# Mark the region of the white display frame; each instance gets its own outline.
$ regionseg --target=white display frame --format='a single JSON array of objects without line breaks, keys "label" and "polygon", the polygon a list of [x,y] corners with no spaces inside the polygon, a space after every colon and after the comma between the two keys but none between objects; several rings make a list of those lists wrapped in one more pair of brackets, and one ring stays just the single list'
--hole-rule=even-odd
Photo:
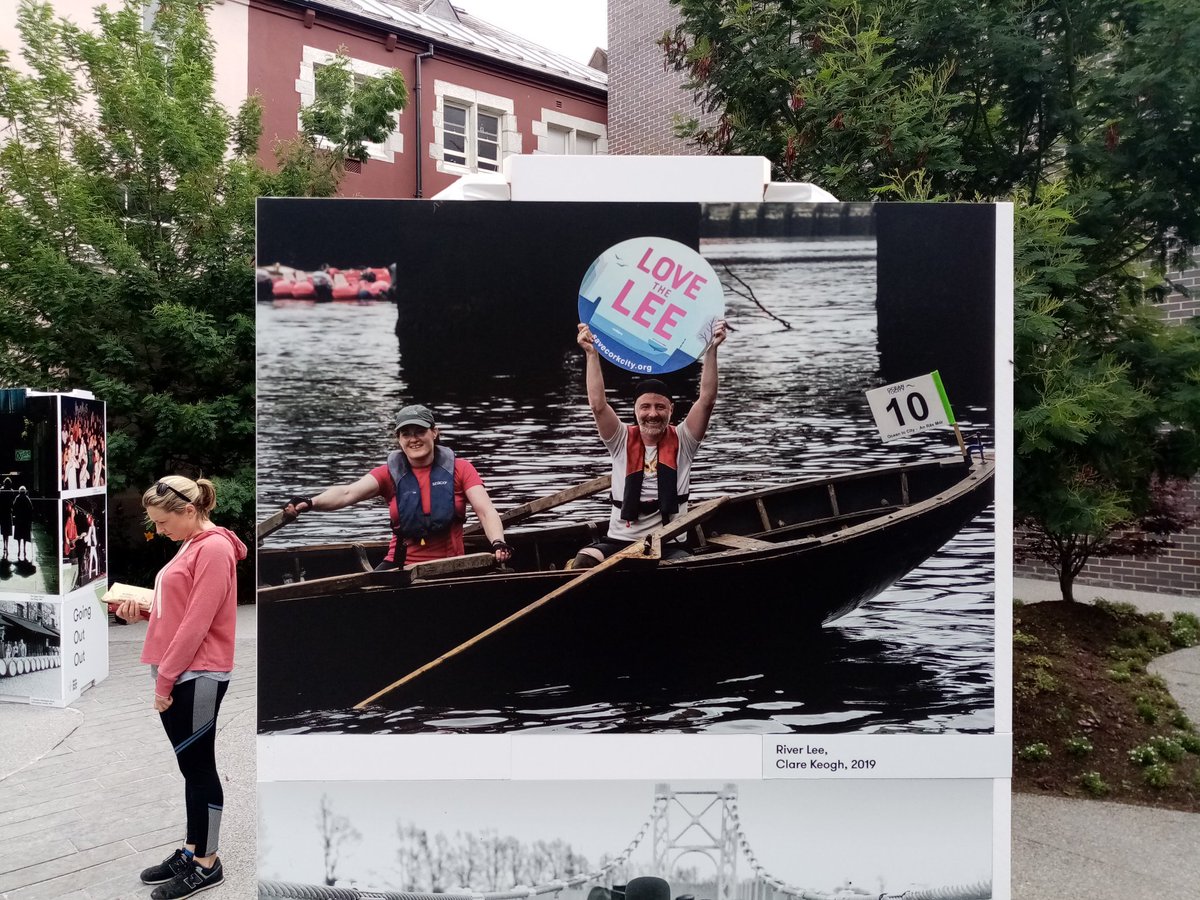
[{"label": "white display frame", "polygon": [[[879,772],[837,773],[837,777],[940,778],[991,779],[993,786],[992,897],[1003,900],[1011,897],[1012,623],[1012,513],[1013,435],[1006,426],[1013,414],[1013,204],[997,203],[995,208],[995,419],[996,423],[994,700],[995,724],[992,735],[912,735],[850,734],[805,738],[775,735],[414,735],[260,735],[258,739],[258,782],[315,781],[493,780],[773,779],[773,745],[791,742],[823,743],[839,756],[875,759]],[[760,202],[778,186],[767,183],[769,164],[762,158],[588,157],[527,156],[505,161],[512,200]],[[925,741],[938,742],[932,758]]]}]

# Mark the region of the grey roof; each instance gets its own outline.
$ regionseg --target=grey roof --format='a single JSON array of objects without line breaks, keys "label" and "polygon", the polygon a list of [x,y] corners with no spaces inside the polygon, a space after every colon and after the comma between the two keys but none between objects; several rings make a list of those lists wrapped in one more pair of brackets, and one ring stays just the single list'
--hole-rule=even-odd
[{"label": "grey roof", "polygon": [[594,88],[607,89],[607,74],[470,15],[461,7],[455,7],[459,22],[419,11],[429,5],[421,0],[311,0],[304,5],[343,10],[436,42],[476,53],[543,74],[565,79]]}]

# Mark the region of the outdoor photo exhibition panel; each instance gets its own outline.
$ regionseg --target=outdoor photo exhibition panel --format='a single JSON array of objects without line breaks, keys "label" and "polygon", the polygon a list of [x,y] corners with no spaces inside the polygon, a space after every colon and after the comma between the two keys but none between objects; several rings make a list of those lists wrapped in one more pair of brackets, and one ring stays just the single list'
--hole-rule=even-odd
[{"label": "outdoor photo exhibition panel", "polygon": [[[300,515],[259,546],[259,777],[264,786],[407,779],[706,779],[837,786],[886,798],[896,785],[975,783],[988,799],[985,845],[997,896],[1007,896],[1011,592],[1011,206],[980,204],[429,203],[355,200],[260,200],[258,215],[258,502],[262,522],[293,497],[356,481],[386,463],[397,409],[415,402],[433,410],[441,443],[476,468],[500,514],[580,486],[581,498],[508,523],[504,535],[515,551],[507,570],[374,574],[391,537],[381,500]],[[698,398],[704,342],[719,317],[731,326],[718,351],[718,398],[691,472],[683,560],[623,560],[585,578],[565,568],[576,552],[608,531],[612,495],[582,488],[613,470],[589,407],[576,326],[585,321],[596,338],[608,400],[623,424],[633,423],[634,386],[647,375],[663,379],[678,426]],[[490,549],[467,518],[466,559]],[[714,275],[722,287],[716,313],[705,290]],[[363,296],[366,272],[389,285]],[[321,297],[326,280],[343,286],[343,297]]]},{"label": "outdoor photo exhibition panel", "polygon": [[[569,900],[607,900],[624,886],[626,900],[664,900],[685,895],[723,900],[737,898],[899,896],[906,891],[939,891],[921,896],[987,896],[991,880],[993,807],[990,781],[974,780],[835,782],[692,781],[672,779],[653,781],[276,782],[259,786],[260,878],[265,882],[353,887],[360,891],[433,892],[488,898],[514,888]],[[276,894],[268,884],[266,896],[318,896],[290,890]]]},{"label": "outdoor photo exhibition panel", "polygon": [[0,389],[0,527],[4,544],[0,567],[0,660],[0,700],[64,706],[108,674],[107,617],[98,599],[107,589],[107,499],[104,449],[105,405],[85,392],[50,394],[23,389]]}]

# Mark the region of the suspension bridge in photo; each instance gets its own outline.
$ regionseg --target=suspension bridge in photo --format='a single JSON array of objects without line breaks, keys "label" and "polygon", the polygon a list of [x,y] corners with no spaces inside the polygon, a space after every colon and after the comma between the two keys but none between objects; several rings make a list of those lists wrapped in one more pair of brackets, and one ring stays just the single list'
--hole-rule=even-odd
[{"label": "suspension bridge in photo", "polygon": [[[825,890],[793,884],[775,877],[760,863],[744,833],[739,814],[736,784],[725,784],[721,789],[676,791],[666,784],[657,784],[651,812],[622,852],[592,872],[503,891],[480,891],[457,889],[435,893],[409,892],[292,883],[264,880],[259,881],[259,897],[283,900],[526,900],[592,885],[587,900],[670,900],[674,894],[668,884],[672,874],[686,858],[696,856],[709,860],[716,871],[712,897],[704,900],[925,900],[991,900],[991,881],[906,890],[898,893],[872,891],[859,887],[843,887]],[[638,878],[623,884],[630,858],[649,834],[652,842],[653,869],[660,879]],[[739,864],[747,866],[750,871],[739,879]]]}]

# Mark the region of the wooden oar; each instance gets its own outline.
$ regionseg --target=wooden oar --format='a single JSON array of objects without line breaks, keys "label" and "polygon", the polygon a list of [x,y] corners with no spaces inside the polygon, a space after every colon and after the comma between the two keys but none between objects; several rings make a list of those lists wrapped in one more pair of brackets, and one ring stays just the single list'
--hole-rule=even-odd
[{"label": "wooden oar", "polygon": [[308,580],[282,585],[260,588],[257,595],[259,600],[291,600],[375,586],[404,587],[423,578],[477,573],[489,570],[496,565],[495,555],[490,551],[407,565],[401,569],[375,570]]},{"label": "wooden oar", "polygon": [[728,498],[724,495],[698,505],[687,513],[674,519],[669,523],[604,560],[596,566],[585,570],[566,584],[560,586],[454,648],[425,664],[355,705],[355,709],[363,708],[396,689],[410,682],[449,659],[467,650],[516,621],[607,571],[617,568],[628,561],[635,560],[656,562],[661,559],[663,542],[710,517]]},{"label": "wooden oar", "polygon": [[257,525],[256,530],[256,539],[259,544],[268,536],[288,524],[297,519],[298,515],[288,515],[284,510],[280,510]]},{"label": "wooden oar", "polygon": [[[539,498],[508,510],[500,515],[501,523],[505,526],[523,521],[533,515],[581,498],[591,496],[611,486],[611,474],[605,474],[559,492]],[[464,529],[464,536],[469,536],[482,531],[482,525],[477,522]]]},{"label": "wooden oar", "polygon": [[[537,513],[542,512],[575,500],[593,495],[606,488],[611,484],[611,475],[602,475],[575,486],[515,507],[501,514],[500,519],[503,525],[515,524]],[[260,544],[266,537],[297,519],[298,515],[289,515],[281,509],[256,526],[256,539]],[[469,536],[482,531],[482,525],[477,522],[464,529],[464,536]]]}]

